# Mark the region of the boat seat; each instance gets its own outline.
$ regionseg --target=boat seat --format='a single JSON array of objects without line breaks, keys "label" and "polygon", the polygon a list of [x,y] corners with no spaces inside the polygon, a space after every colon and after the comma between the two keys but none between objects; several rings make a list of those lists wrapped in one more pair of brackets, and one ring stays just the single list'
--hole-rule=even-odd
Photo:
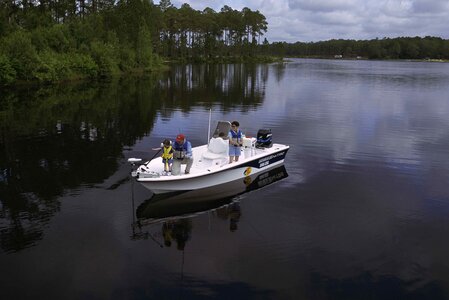
[{"label": "boat seat", "polygon": [[229,155],[229,142],[220,137],[217,138],[211,138],[210,142],[209,143],[207,151],[201,156],[206,159],[212,159],[210,160],[226,157]]}]

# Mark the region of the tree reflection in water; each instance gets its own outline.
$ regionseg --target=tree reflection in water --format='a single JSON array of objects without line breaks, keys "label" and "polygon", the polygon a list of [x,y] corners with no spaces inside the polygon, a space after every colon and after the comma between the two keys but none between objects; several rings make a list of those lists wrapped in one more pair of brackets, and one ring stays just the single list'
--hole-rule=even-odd
[{"label": "tree reflection in water", "polygon": [[30,87],[13,90],[5,90],[0,93],[0,246],[4,252],[14,252],[35,245],[37,241],[43,238],[44,227],[60,209],[60,197],[69,192],[73,194],[81,187],[92,187],[110,177],[117,171],[125,148],[132,148],[136,141],[151,133],[158,116],[170,119],[176,110],[189,111],[194,107],[203,106],[207,109],[213,105],[225,111],[237,106],[244,110],[262,104],[268,74],[266,65],[235,65],[194,65],[174,66],[166,73],[140,78],[131,77],[115,79],[109,82],[82,83],[49,87]]}]

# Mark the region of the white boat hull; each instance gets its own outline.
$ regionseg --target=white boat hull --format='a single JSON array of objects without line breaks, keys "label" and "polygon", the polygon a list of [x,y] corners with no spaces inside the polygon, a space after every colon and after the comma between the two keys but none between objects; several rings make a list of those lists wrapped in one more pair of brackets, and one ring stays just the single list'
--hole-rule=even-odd
[{"label": "white boat hull", "polygon": [[204,159],[204,154],[207,150],[207,145],[205,145],[193,148],[193,156],[195,160],[189,174],[183,174],[175,176],[162,176],[163,170],[163,166],[161,158],[157,158],[147,163],[145,169],[149,170],[150,175],[138,174],[137,181],[155,194],[159,194],[171,192],[196,190],[221,184],[253,175],[282,164],[290,146],[279,144],[273,144],[273,147],[260,149],[254,148],[242,150],[242,154],[238,162],[228,163],[228,156],[214,159]]},{"label": "white boat hull", "polygon": [[265,187],[285,178],[289,176],[283,164],[277,166],[271,167],[263,172],[257,174],[253,174],[248,177],[231,181],[224,184],[214,186],[190,191],[182,192],[167,193],[154,195],[139,206],[136,211],[136,215],[139,220],[139,225],[146,225],[150,224],[188,216],[193,216],[231,203],[239,195]]}]

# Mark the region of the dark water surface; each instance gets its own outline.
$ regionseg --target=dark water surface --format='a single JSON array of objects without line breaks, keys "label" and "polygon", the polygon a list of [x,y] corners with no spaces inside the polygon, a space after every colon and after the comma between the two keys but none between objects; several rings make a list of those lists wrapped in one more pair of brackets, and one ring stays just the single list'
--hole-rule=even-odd
[{"label": "dark water surface", "polygon": [[[295,60],[283,65],[178,66],[167,73],[148,78],[128,78],[106,83],[0,92],[0,299],[362,299],[449,299],[449,63]],[[212,190],[160,199],[152,198],[152,193],[130,179],[128,157],[150,158],[161,141],[183,131],[195,146],[207,142],[208,110],[212,108],[212,120],[239,120],[245,133],[254,136],[259,128],[272,128],[274,141],[291,145],[284,166],[241,182],[235,182]]]}]

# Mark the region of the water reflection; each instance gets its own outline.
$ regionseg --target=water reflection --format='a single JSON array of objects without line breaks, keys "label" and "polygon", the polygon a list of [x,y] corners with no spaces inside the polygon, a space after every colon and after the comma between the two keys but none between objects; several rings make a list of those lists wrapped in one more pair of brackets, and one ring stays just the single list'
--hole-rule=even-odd
[{"label": "water reflection", "polygon": [[189,110],[192,104],[216,104],[223,108],[224,112],[241,105],[242,112],[252,107],[256,107],[262,104],[265,93],[265,85],[268,78],[269,65],[223,64],[225,65],[178,65],[171,68],[167,76],[160,80],[161,90],[160,99],[166,99],[165,104],[170,106],[174,105],[184,110]]},{"label": "water reflection", "polygon": [[[395,66],[397,62],[358,62],[297,60],[284,66],[270,66],[266,86],[261,77],[256,89],[263,103],[241,90],[234,99],[209,76],[216,76],[202,66],[176,68],[188,70],[196,80],[184,84],[180,78],[191,78],[172,71],[159,77],[48,90],[0,93],[0,216],[1,253],[16,251],[35,245],[39,246],[12,255],[0,253],[2,295],[8,298],[71,298],[140,298],[150,295],[154,298],[231,298],[236,295],[246,299],[377,299],[447,299],[449,289],[447,260],[449,201],[448,120],[449,104],[447,100],[449,64],[432,64],[420,71],[421,64]],[[247,134],[254,134],[260,128],[272,128],[274,140],[292,145],[287,158],[288,178],[262,190],[238,195],[216,193],[217,199],[183,199],[181,194],[164,199],[155,197],[140,206],[140,201],[152,195],[145,188],[135,184],[136,205],[131,211],[128,157],[136,157],[161,140],[161,135],[172,134],[179,128],[187,128],[195,146],[205,134],[209,107],[215,115],[241,121]],[[232,86],[243,86],[245,76],[229,81]],[[248,78],[264,72],[262,67],[248,73]],[[179,81],[165,85],[170,76]],[[141,227],[129,228],[138,220]],[[243,193],[248,187],[240,181]],[[58,282],[48,289],[48,282]]]},{"label": "water reflection", "polygon": [[162,247],[162,244],[156,240],[147,228],[153,225],[162,225],[163,244],[169,248],[175,240],[178,249],[183,250],[187,241],[191,238],[192,218],[201,214],[208,213],[216,217],[229,223],[229,229],[232,233],[238,230],[238,223],[242,214],[239,202],[239,195],[264,187],[288,177],[284,164],[262,173],[246,177],[246,178],[233,181],[217,186],[186,192],[154,195],[137,207],[136,212],[137,221],[133,225],[133,239],[144,239],[151,238]]},{"label": "water reflection", "polygon": [[366,61],[330,60],[323,63],[323,60],[307,59],[304,59],[294,62],[302,74],[305,71],[307,75],[339,83],[342,82],[350,82],[353,84],[368,83],[373,86],[378,86],[388,90],[408,87],[420,87],[427,88],[432,87],[436,88],[445,87],[449,79],[449,76],[444,68],[437,64],[431,64],[424,62],[416,62],[394,61],[386,63],[382,61]]},{"label": "water reflection", "polygon": [[43,228],[53,215],[60,210],[59,198],[67,193],[76,194],[81,189],[95,186],[110,177],[118,170],[124,149],[132,146],[140,139],[151,133],[159,117],[171,118],[176,110],[189,111],[195,106],[218,102],[226,109],[238,105],[248,107],[261,105],[264,94],[264,84],[267,79],[267,67],[235,65],[209,66],[188,66],[173,67],[167,74],[159,74],[144,78],[121,78],[109,82],[83,83],[52,87],[33,87],[1,91],[0,97],[0,247],[7,252],[14,252],[33,245],[43,237]]},{"label": "water reflection", "polygon": [[60,204],[57,198],[69,190],[75,191],[82,185],[91,186],[102,181],[112,175],[118,168],[118,159],[122,154],[122,148],[133,143],[151,129],[156,113],[157,106],[153,106],[151,92],[153,88],[142,88],[139,81],[125,80],[89,86],[85,85],[69,86],[65,89],[51,88],[43,88],[35,91],[21,90],[17,93],[5,95],[1,100],[3,105],[0,122],[0,169],[2,173],[0,184],[0,199],[2,206],[1,221],[1,248],[8,252],[20,250],[33,245],[43,236],[43,228],[52,216],[59,211]]}]

